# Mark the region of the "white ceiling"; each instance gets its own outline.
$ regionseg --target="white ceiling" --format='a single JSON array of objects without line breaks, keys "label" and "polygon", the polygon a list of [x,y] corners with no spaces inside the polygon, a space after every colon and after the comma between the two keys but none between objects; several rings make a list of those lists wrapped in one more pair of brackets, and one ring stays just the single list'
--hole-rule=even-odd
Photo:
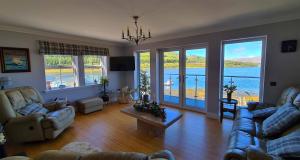
[{"label": "white ceiling", "polygon": [[127,27],[127,25],[132,25],[131,15],[137,15],[141,16],[142,26],[146,29],[150,28],[153,35],[154,39],[164,39],[199,34],[203,32],[208,32],[261,24],[300,18],[300,0],[0,0],[0,25],[5,26],[15,26],[43,30],[93,38],[112,41],[121,42],[120,35],[122,29]]}]

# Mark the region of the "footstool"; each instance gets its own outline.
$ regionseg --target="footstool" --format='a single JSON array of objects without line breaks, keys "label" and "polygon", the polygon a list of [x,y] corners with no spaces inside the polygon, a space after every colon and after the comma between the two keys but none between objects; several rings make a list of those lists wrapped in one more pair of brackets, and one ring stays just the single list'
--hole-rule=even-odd
[{"label": "footstool", "polygon": [[78,101],[77,100],[78,107],[78,111],[81,113],[86,114],[100,110],[104,109],[103,108],[103,100],[99,97],[91,97],[93,98],[88,98],[82,99]]},{"label": "footstool", "polygon": [[61,150],[64,151],[68,152],[79,153],[81,155],[88,154],[92,153],[101,152],[102,150],[98,148],[91,145],[90,143],[86,142],[74,142],[70,143],[64,146]]}]

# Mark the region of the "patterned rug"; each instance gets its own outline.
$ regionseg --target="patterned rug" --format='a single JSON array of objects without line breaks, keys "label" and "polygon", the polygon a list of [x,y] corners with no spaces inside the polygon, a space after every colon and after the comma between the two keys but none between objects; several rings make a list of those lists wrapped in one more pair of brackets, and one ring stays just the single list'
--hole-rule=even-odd
[{"label": "patterned rug", "polygon": [[92,153],[99,152],[103,151],[101,149],[93,146],[90,143],[86,142],[73,142],[71,143],[70,143],[64,146],[61,150],[69,152],[73,152],[83,154],[87,154]]}]

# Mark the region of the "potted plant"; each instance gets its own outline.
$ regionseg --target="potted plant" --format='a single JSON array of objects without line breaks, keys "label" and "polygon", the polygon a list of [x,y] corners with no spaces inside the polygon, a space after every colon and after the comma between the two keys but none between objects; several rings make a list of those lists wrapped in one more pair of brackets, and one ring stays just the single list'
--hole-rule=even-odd
[{"label": "potted plant", "polygon": [[227,94],[227,100],[230,101],[231,101],[232,97],[232,93],[237,90],[237,86],[233,84],[235,82],[231,81],[229,85],[224,85],[224,90]]},{"label": "potted plant", "polygon": [[109,101],[109,97],[106,92],[106,87],[107,87],[109,83],[109,79],[106,77],[102,77],[101,80],[101,84],[103,87],[103,93],[101,97],[102,98],[104,102],[108,102]]},{"label": "potted plant", "polygon": [[146,71],[141,71],[140,76],[140,81],[139,88],[141,99],[144,102],[149,102],[150,89],[150,85],[149,78]]}]

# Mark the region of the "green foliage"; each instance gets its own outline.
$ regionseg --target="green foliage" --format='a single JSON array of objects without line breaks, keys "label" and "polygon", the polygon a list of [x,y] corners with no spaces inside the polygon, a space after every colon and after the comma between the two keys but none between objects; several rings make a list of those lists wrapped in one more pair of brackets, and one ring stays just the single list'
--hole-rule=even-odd
[{"label": "green foliage", "polygon": [[[167,68],[177,68],[179,65],[179,54],[175,52],[165,52],[164,55],[164,67]],[[194,55],[190,56],[188,56],[186,60],[186,67],[189,68],[202,68],[206,67],[206,61],[205,57],[198,56]],[[259,66],[259,64],[250,62],[241,62],[229,60],[225,60],[224,64],[226,68],[227,67],[233,67],[231,68],[238,67],[255,67]],[[150,52],[145,52],[142,54],[140,54],[141,62],[141,69],[144,70],[148,68],[150,68]]]},{"label": "green foliage", "polygon": [[108,86],[109,82],[109,79],[108,78],[103,76],[104,77],[101,77],[100,83],[104,86]]},{"label": "green foliage", "polygon": [[230,94],[237,90],[237,86],[233,84],[235,82],[232,82],[228,85],[224,85],[224,87],[223,87],[225,92]]},{"label": "green foliage", "polygon": [[[71,66],[73,61],[72,58],[74,56],[66,55],[45,55],[44,57],[45,61],[45,65],[48,67],[55,67],[60,65],[63,66]],[[84,64],[87,65],[99,65],[101,64],[101,60],[100,58],[101,56],[90,55],[86,55],[82,58],[84,59]]]},{"label": "green foliage", "polygon": [[146,71],[141,71],[140,76],[140,81],[139,88],[141,95],[148,94],[150,94],[150,83],[149,78]]}]

